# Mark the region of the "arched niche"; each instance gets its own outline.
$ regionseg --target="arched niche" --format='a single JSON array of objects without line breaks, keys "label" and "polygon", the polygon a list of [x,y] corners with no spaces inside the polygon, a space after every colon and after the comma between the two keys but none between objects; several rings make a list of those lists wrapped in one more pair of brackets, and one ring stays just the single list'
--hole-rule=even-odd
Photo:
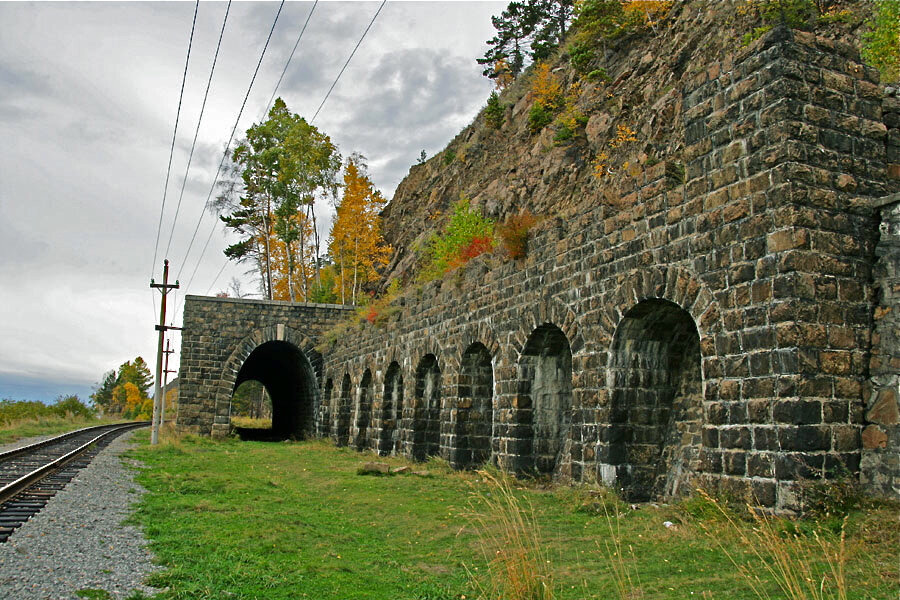
[{"label": "arched niche", "polygon": [[456,468],[473,468],[482,465],[490,458],[491,450],[494,381],[491,355],[486,346],[479,342],[475,342],[466,349],[461,360],[457,391],[450,462]]},{"label": "arched niche", "polygon": [[606,482],[622,489],[627,499],[637,501],[678,495],[694,466],[701,444],[702,404],[702,385],[700,339],[694,320],[688,312],[674,303],[660,299],[648,299],[637,304],[624,315],[616,330],[609,359],[608,386],[611,391],[610,420],[600,457],[616,480]]},{"label": "arched niche", "polygon": [[572,386],[572,353],[568,339],[561,329],[552,323],[545,323],[535,329],[528,338],[519,359],[516,416],[519,441],[519,455],[516,460],[518,470],[531,471],[543,474],[554,474],[565,451],[571,420]]}]

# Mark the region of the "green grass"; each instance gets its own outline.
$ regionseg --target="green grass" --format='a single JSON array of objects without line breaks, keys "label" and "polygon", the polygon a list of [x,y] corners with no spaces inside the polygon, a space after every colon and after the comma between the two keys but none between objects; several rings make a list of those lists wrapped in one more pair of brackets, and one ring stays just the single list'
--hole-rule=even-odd
[{"label": "green grass", "polygon": [[118,422],[123,419],[104,419],[52,416],[43,416],[15,421],[7,424],[0,425],[0,444],[11,443],[23,438],[64,433],[86,427]]},{"label": "green grass", "polygon": [[[494,522],[483,499],[496,490],[478,474],[452,472],[438,460],[424,466],[433,476],[399,475],[375,477],[356,474],[363,461],[379,460],[395,466],[411,464],[402,459],[381,459],[320,441],[280,443],[221,441],[187,437],[165,441],[155,448],[143,445],[131,453],[146,464],[138,479],[149,491],[140,502],[135,518],[151,540],[151,548],[164,570],[151,576],[149,584],[166,589],[155,597],[165,599],[291,599],[300,598],[441,600],[478,597],[470,577],[482,578],[487,570],[484,551],[494,537],[478,530]],[[720,542],[740,561],[751,557],[740,545],[740,536],[697,504],[633,510],[606,496],[570,489],[550,490],[518,483],[513,491],[523,506],[531,506],[558,599],[616,598],[616,565],[628,570],[642,599],[711,598],[734,600],[757,598],[719,546]],[[885,509],[852,514],[847,526],[849,598],[864,599],[897,598],[895,512]],[[609,556],[611,535],[619,536],[622,558]],[[774,599],[779,597],[773,582],[766,583]],[[699,522],[719,540],[712,541]],[[136,436],[146,441],[146,430]]]}]

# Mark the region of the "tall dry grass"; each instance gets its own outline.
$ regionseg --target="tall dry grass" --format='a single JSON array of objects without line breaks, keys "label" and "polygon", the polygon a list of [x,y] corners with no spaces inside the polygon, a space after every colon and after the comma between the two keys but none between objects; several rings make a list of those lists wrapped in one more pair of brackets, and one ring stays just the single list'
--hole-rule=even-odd
[{"label": "tall dry grass", "polygon": [[475,492],[470,502],[469,521],[478,530],[481,540],[481,547],[487,567],[487,575],[477,575],[469,569],[470,580],[481,598],[488,600],[554,600],[556,596],[551,564],[545,553],[537,520],[533,507],[527,500],[521,499],[515,494],[511,478],[505,474],[486,471],[478,471],[488,490]]},{"label": "tall dry grass", "polygon": [[604,513],[610,537],[604,541],[605,554],[611,568],[617,596],[621,600],[635,600],[643,596],[637,571],[633,566],[636,562],[633,547],[627,543],[628,556],[626,557],[625,550],[626,546],[623,541],[620,525],[621,517],[618,504],[614,503],[611,512],[607,504],[603,505]]},{"label": "tall dry grass", "polygon": [[733,564],[743,579],[758,598],[768,600],[774,598],[767,589],[765,581],[775,582],[786,600],[846,600],[848,588],[846,577],[847,552],[844,525],[836,539],[831,533],[815,531],[808,535],[802,535],[794,528],[785,526],[785,521],[748,507],[753,526],[738,522],[733,513],[701,489],[700,494],[716,509],[727,532],[738,540],[747,558],[739,557],[723,543],[719,528],[701,522],[701,526]]}]

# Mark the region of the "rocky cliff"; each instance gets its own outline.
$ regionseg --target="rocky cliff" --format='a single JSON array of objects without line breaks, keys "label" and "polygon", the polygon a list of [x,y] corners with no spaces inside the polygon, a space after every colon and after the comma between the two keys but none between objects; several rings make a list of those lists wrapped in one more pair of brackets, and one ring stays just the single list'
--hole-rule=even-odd
[{"label": "rocky cliff", "polygon": [[[617,212],[616,200],[631,187],[637,187],[642,171],[661,161],[674,166],[691,157],[683,157],[685,127],[682,121],[682,93],[697,77],[716,76],[705,72],[715,63],[728,71],[728,56],[744,43],[744,36],[762,24],[744,0],[687,0],[675,3],[663,20],[652,27],[635,28],[616,39],[597,44],[592,65],[575,70],[564,43],[550,64],[580,119],[570,139],[560,140],[555,122],[534,133],[528,127],[528,114],[534,100],[531,90],[534,69],[528,70],[499,96],[506,109],[506,118],[499,130],[487,126],[482,112],[439,153],[423,164],[412,167],[383,213],[384,236],[394,251],[383,277],[382,288],[392,279],[411,282],[418,268],[415,248],[445,224],[452,203],[464,195],[486,215],[499,221],[526,209],[539,216],[564,218],[589,207],[608,204],[608,211]],[[813,24],[816,34],[841,45],[858,45],[871,4],[857,0],[838,3],[839,18]],[[633,132],[633,141],[615,143],[620,131]],[[677,166],[667,174],[670,179],[680,179]],[[603,79],[582,74],[603,70]]]}]

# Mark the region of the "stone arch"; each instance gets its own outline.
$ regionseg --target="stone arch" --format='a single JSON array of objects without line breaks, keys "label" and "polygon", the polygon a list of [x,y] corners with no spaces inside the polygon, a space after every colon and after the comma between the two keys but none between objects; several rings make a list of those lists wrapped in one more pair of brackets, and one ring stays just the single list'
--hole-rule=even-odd
[{"label": "stone arch", "polygon": [[455,351],[452,356],[456,365],[462,366],[464,355],[472,345],[477,343],[483,345],[491,356],[497,356],[501,350],[502,346],[495,330],[490,324],[485,321],[480,321],[476,323],[467,324],[456,338],[460,340],[461,344],[454,349]]},{"label": "stone arch", "polygon": [[338,446],[347,446],[349,443],[352,401],[352,381],[349,373],[345,373],[342,379],[340,393],[336,401],[336,406],[334,412],[334,438]]},{"label": "stone arch", "polygon": [[511,436],[515,440],[513,461],[515,470],[552,474],[556,473],[567,446],[572,414],[572,348],[568,338],[562,329],[553,323],[546,322],[536,326],[524,344],[518,364],[514,419],[516,427]]},{"label": "stone arch", "polygon": [[701,348],[704,356],[714,356],[714,334],[722,328],[720,309],[714,295],[695,273],[683,266],[658,266],[629,272],[618,275],[614,285],[609,286],[612,291],[602,295],[600,305],[604,308],[599,319],[601,343],[610,346],[619,324],[630,309],[642,301],[654,299],[666,300],[686,311],[693,319],[701,339]]},{"label": "stone arch", "polygon": [[492,434],[494,382],[492,355],[486,346],[480,342],[473,342],[464,350],[460,363],[456,393],[454,401],[455,406],[451,408],[450,421],[453,425],[449,446],[449,461],[454,468],[471,468],[479,466],[490,458]]},{"label": "stone arch", "polygon": [[282,324],[276,324],[255,330],[237,343],[225,362],[216,396],[216,412],[213,433],[218,435],[226,434],[230,426],[231,399],[233,393],[242,382],[250,380],[260,381],[266,388],[273,402],[273,434],[280,437],[304,437],[315,433],[315,419],[319,404],[318,377],[322,369],[322,358],[309,338],[300,332]]},{"label": "stone arch", "polygon": [[571,352],[574,356],[584,347],[584,341],[582,335],[582,328],[574,311],[561,301],[552,297],[544,297],[530,305],[531,309],[525,311],[510,339],[520,355],[534,331],[544,324],[549,323],[558,328],[568,340]]},{"label": "stone arch", "polygon": [[372,415],[372,406],[374,394],[374,386],[372,374],[370,369],[366,368],[362,375],[357,393],[357,398],[354,423],[354,447],[359,451],[365,450],[368,446],[368,433]]},{"label": "stone arch", "polygon": [[403,404],[403,375],[400,365],[396,360],[392,360],[389,365],[384,378],[384,383],[381,408],[381,427],[377,447],[379,455],[388,455],[398,452],[399,448],[398,428]]},{"label": "stone arch", "polygon": [[688,311],[672,301],[655,298],[642,299],[623,315],[614,335],[609,356],[607,387],[610,392],[610,417],[600,450],[601,475],[606,483],[622,489],[627,499],[637,501],[678,495],[691,473],[696,471],[701,441],[703,390],[701,363],[700,336],[694,319]]},{"label": "stone arch", "polygon": [[435,354],[427,353],[420,359],[415,372],[415,384],[414,393],[410,406],[411,410],[410,437],[410,456],[416,460],[423,460],[432,455],[438,455],[440,448],[440,429],[441,393],[442,383],[441,370]]}]

